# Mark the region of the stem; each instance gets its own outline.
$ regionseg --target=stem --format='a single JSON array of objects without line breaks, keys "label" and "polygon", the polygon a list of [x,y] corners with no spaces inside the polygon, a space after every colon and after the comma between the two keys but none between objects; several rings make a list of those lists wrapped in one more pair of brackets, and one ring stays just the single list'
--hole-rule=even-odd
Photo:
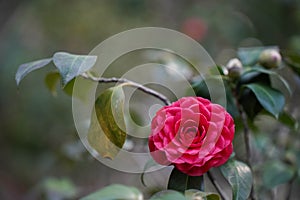
[{"label": "stem", "polygon": [[213,185],[216,189],[219,194],[220,194],[221,198],[221,199],[225,199],[224,194],[223,196],[222,190],[218,184],[216,180],[213,176],[209,170],[207,173],[208,177]]},{"label": "stem", "polygon": [[[244,129],[244,138],[246,149],[246,162],[252,172],[253,173],[253,169],[251,163],[251,155],[250,138],[250,134],[248,125],[247,121],[247,117],[244,111],[242,106],[238,104],[238,109],[241,116],[242,121]],[[256,198],[255,199],[254,187],[254,183],[253,184],[252,182],[252,186],[250,194],[250,199],[255,200]],[[253,183],[254,181],[254,179],[253,178]],[[255,174],[251,174],[253,175]]]},{"label": "stem", "polygon": [[242,120],[243,126],[245,147],[246,147],[246,162],[250,167],[251,165],[251,157],[252,157],[251,153],[250,140],[250,136],[249,129],[247,121],[247,117],[244,111],[242,106],[240,105],[239,104],[238,109]]},{"label": "stem", "polygon": [[[250,133],[249,129],[247,116],[244,110],[242,105],[240,104],[238,100],[238,96],[236,91],[232,86],[231,88],[232,92],[235,98],[235,102],[242,120],[244,136],[244,140],[246,151],[246,162],[250,169],[253,174],[253,169],[251,163],[251,156],[252,158],[251,152],[250,137]],[[253,184],[252,182],[252,186],[250,194],[250,199],[255,200],[254,185],[254,183]],[[253,182],[254,182],[254,180],[253,178]]]},{"label": "stem", "polygon": [[292,189],[293,183],[297,177],[297,173],[295,172],[293,177],[288,183],[288,189],[287,193],[286,200],[290,200],[291,199]]},{"label": "stem", "polygon": [[147,94],[151,95],[157,98],[162,101],[165,105],[170,105],[171,103],[167,97],[162,94],[143,85],[124,78],[118,78],[114,77],[110,78],[99,77],[95,77],[89,74],[85,73],[84,72],[81,76],[86,79],[101,83],[125,83],[132,87],[134,87],[142,91]]}]

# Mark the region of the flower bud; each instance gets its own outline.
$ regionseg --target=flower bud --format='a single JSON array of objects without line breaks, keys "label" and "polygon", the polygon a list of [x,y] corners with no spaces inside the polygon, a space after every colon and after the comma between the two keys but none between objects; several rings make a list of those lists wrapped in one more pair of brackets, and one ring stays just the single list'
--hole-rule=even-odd
[{"label": "flower bud", "polygon": [[234,58],[230,60],[229,61],[226,66],[226,68],[228,71],[228,75],[232,78],[236,78],[240,77],[241,74],[243,70],[243,68],[242,64],[240,60],[236,58]]},{"label": "flower bud", "polygon": [[278,67],[280,64],[282,59],[280,54],[277,50],[273,49],[265,49],[260,55],[259,59],[259,63],[264,67],[269,69]]}]

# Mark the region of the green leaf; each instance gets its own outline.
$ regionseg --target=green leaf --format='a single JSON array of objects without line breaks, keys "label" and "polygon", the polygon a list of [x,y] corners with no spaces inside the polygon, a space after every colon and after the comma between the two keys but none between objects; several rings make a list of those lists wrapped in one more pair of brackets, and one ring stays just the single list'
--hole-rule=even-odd
[{"label": "green leaf", "polygon": [[141,192],[136,188],[134,187],[130,187],[118,184],[114,184],[106,187],[100,190],[82,198],[79,200],[115,200],[119,199],[126,200],[143,200],[143,196]]},{"label": "green leaf", "polygon": [[174,167],[169,178],[168,187],[168,189],[173,190],[179,191],[183,193],[184,193],[185,190],[192,189],[198,189],[202,191],[204,190],[204,185],[203,176],[188,176],[188,175],[183,173]]},{"label": "green leaf", "polygon": [[282,112],[281,114],[280,112],[279,118],[278,120],[283,124],[294,130],[297,130],[298,128],[298,124],[297,120],[292,117],[291,115],[286,112]]},{"label": "green leaf", "polygon": [[63,52],[56,52],[53,57],[53,61],[55,65],[58,69],[62,77],[62,81],[64,86],[70,81],[77,76],[87,71],[93,67],[96,62],[97,56],[77,55],[67,53]]},{"label": "green leaf", "polygon": [[294,175],[295,171],[292,167],[278,160],[274,161],[266,162],[263,168],[263,175],[262,177],[264,185],[269,188],[272,188],[276,186],[281,184],[286,183],[292,179]]},{"label": "green leaf", "polygon": [[196,80],[192,82],[192,87],[195,92],[196,96],[202,97],[208,99],[210,99],[210,95],[207,85],[205,81],[205,79],[201,79],[203,78]]},{"label": "green leaf", "polygon": [[285,103],[285,99],[283,94],[277,90],[272,88],[268,86],[263,85],[254,83],[250,84],[243,85],[246,87],[250,89],[255,95],[257,99],[263,108],[269,112],[274,116],[277,118],[279,117],[279,114],[283,109]]},{"label": "green leaf", "polygon": [[173,190],[165,190],[157,193],[153,195],[150,199],[151,200],[198,200],[202,199],[209,200],[219,200],[221,199],[219,195],[214,193],[204,192],[198,190],[192,189],[190,190],[186,190],[184,193],[185,195],[177,191]]},{"label": "green leaf", "polygon": [[53,96],[57,96],[57,92],[56,88],[58,83],[60,80],[60,74],[57,72],[50,72],[52,73],[48,73],[45,78],[45,83],[48,89],[49,89]]},{"label": "green leaf", "polygon": [[[49,89],[53,96],[57,96],[57,89],[56,91],[57,86],[61,79],[59,72],[52,72],[48,74],[47,74],[45,78],[45,83],[48,89]],[[67,95],[72,96],[73,92],[73,87],[75,82],[75,78],[66,84],[66,85],[63,89],[63,90]]]},{"label": "green leaf", "polygon": [[280,49],[276,46],[271,46],[267,47],[257,47],[243,48],[239,48],[237,53],[238,57],[241,61],[243,65],[252,65],[256,64],[262,51],[268,49],[273,49],[278,50]]},{"label": "green leaf", "polygon": [[[210,92],[213,92],[215,98],[216,96],[218,100],[219,99],[223,99],[224,98],[223,95],[224,92],[220,90],[218,93],[218,90],[209,91],[207,85],[210,85],[210,89],[212,89],[217,88],[213,86],[216,82],[220,81],[220,79],[213,76],[205,79],[198,79],[193,81],[192,83],[192,87],[196,95],[197,96],[212,100],[211,99],[210,94]],[[239,114],[231,91],[229,86],[228,85],[227,81],[223,80],[223,83],[225,87],[226,95],[226,108],[229,113],[234,117],[238,116]]]},{"label": "green leaf", "polygon": [[242,75],[237,85],[236,89],[239,93],[239,101],[240,103],[243,107],[247,115],[250,120],[253,120],[257,115],[263,108],[259,102],[258,101],[255,95],[249,88],[241,89],[243,85],[253,83],[258,83],[266,85],[271,85],[271,82],[268,74],[263,73],[256,71],[252,71],[246,70]]},{"label": "green leaf", "polygon": [[67,95],[72,96],[73,94],[73,89],[75,82],[75,78],[73,79],[67,83],[63,89],[63,90]]},{"label": "green leaf", "polygon": [[66,199],[75,198],[75,197],[78,192],[76,186],[68,179],[64,178],[60,179],[54,178],[48,178],[43,182],[42,187],[42,188],[47,195],[50,196],[51,194],[52,198],[54,196],[58,198],[59,199]]},{"label": "green leaf", "polygon": [[259,71],[254,70],[253,71],[251,67],[250,70],[245,70],[245,71],[241,76],[237,86],[238,88],[242,85],[244,84],[255,83],[259,83],[267,85],[271,85],[271,82],[269,74],[259,72]]},{"label": "green leaf", "polygon": [[46,58],[48,59],[44,59],[35,61],[28,63],[27,63],[20,65],[17,71],[15,78],[17,85],[19,85],[20,81],[28,74],[33,71],[41,68],[49,64],[52,60],[52,58]]},{"label": "green leaf", "polygon": [[187,200],[197,200],[201,199],[210,200],[221,200],[220,196],[219,195],[219,194],[208,192],[203,192],[198,190],[194,190],[193,189],[189,190],[186,190],[185,192],[185,196]]},{"label": "green leaf", "polygon": [[173,190],[163,190],[165,191],[161,191],[153,195],[149,200],[186,200],[185,196],[181,193]]},{"label": "green leaf", "polygon": [[300,76],[300,53],[298,52],[284,51],[280,52],[283,54],[283,59],[286,64],[299,76]]},{"label": "green leaf", "polygon": [[252,183],[252,174],[250,168],[245,164],[239,161],[233,160],[229,160],[229,161],[220,167],[222,173],[225,178],[231,186],[233,195],[233,200],[243,200],[247,199],[251,191]]},{"label": "green leaf", "polygon": [[270,77],[271,84],[273,88],[278,89],[278,90],[282,88],[283,89],[290,95],[292,95],[292,91],[288,83],[284,78],[274,71],[265,69],[261,67],[252,67],[248,72],[256,71],[259,72],[266,74],[268,74]]},{"label": "green leaf", "polygon": [[124,100],[125,96],[121,85],[119,86],[113,87],[106,90],[96,99],[94,111],[91,120],[91,125],[88,134],[88,141],[91,146],[103,157],[113,159],[117,154],[122,147],[124,143],[126,138],[124,114],[123,108],[124,106]]},{"label": "green leaf", "polygon": [[143,174],[142,172],[140,179],[141,177],[141,182],[145,187],[147,186],[144,180],[144,176],[147,169],[149,169],[154,166],[155,166],[159,165],[151,158],[152,159],[148,160],[144,167],[143,172]]},{"label": "green leaf", "polygon": [[236,106],[236,102],[234,98],[234,96],[230,88],[226,82],[224,82],[225,89],[226,93],[226,109],[230,114],[233,118],[235,118],[239,116],[239,112]]}]

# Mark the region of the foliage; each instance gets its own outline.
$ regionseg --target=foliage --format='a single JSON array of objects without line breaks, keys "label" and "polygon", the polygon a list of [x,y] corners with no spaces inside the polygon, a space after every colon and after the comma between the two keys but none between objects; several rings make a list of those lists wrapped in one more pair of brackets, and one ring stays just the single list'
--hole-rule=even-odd
[{"label": "foliage", "polygon": [[107,200],[121,199],[128,200],[143,200],[143,196],[142,193],[135,188],[134,187],[130,187],[118,184],[114,184],[116,185],[111,185],[104,188],[89,195],[85,197],[81,198],[81,200],[98,200],[96,199]]},{"label": "foliage", "polygon": [[243,199],[246,197],[248,197],[251,191],[252,183],[253,182],[251,169],[245,164],[241,162],[234,160],[229,160],[228,162],[220,167],[221,171],[223,175],[227,180],[231,186],[232,188],[233,198],[234,200]]},{"label": "foliage", "polygon": [[76,187],[69,179],[63,178],[59,179],[55,178],[47,178],[39,185],[39,189],[41,194],[39,198],[43,197],[42,196],[48,199],[56,199],[61,200],[66,199],[75,198],[78,193],[78,189]]},{"label": "foliage", "polygon": [[197,189],[203,191],[204,189],[204,187],[203,176],[189,176],[185,174],[178,170],[179,169],[174,168],[171,173],[170,177],[169,178],[168,189],[172,190],[176,190],[185,193],[183,192],[189,189]]},{"label": "foliage", "polygon": [[[247,158],[240,161],[233,155],[231,159],[225,164],[219,167],[223,176],[232,187],[232,199],[241,199],[254,198],[253,189],[253,182],[255,171],[252,171],[251,154],[251,140],[249,140],[252,123],[251,122],[263,113],[267,113],[277,120],[294,130],[297,128],[297,122],[283,110],[286,104],[284,92],[291,96],[291,90],[288,83],[273,69],[265,68],[259,64],[260,55],[266,49],[279,53],[278,48],[272,47],[261,47],[257,48],[242,49],[237,53],[244,68],[237,68],[243,71],[232,76],[229,76],[230,71],[226,71],[226,66],[219,66],[221,73],[221,77],[225,84],[228,100],[228,105],[235,118],[236,122],[243,121],[245,144]],[[122,84],[112,87],[106,90],[97,97],[94,108],[96,116],[92,116],[88,137],[89,144],[104,157],[112,159],[116,156],[126,140],[126,131],[123,108],[124,100],[123,86],[131,86],[139,88],[143,87],[133,82],[121,79],[109,79],[115,82],[122,82]],[[94,81],[100,82],[105,79],[93,77],[90,70],[96,62],[96,56],[74,55],[60,52],[54,54],[53,58],[49,59],[45,59],[21,65],[16,75],[17,85],[30,72],[45,66],[52,60],[59,73],[54,72],[46,76],[46,83],[52,94],[55,90],[55,85],[61,76],[62,85],[65,86],[76,77],[80,77]],[[197,199],[197,197],[211,199],[220,199],[217,194],[209,193],[205,192],[203,176],[197,177],[192,177],[185,174],[174,168],[169,178],[168,190],[157,193],[150,199]],[[290,182],[296,175],[296,166],[291,166],[279,160],[265,164],[261,172],[263,180],[264,186],[268,188],[272,188],[278,185]],[[138,199],[142,199],[142,195],[137,189],[119,185],[111,185],[82,199],[94,199],[101,198],[112,199],[117,198]],[[193,82],[193,87],[197,95],[210,98],[206,85],[208,80],[211,81],[218,77],[215,73],[200,79]],[[148,89],[142,88],[142,90],[151,95],[153,91]],[[275,67],[286,67],[291,64],[280,63],[281,66]],[[115,190],[124,191],[120,193],[115,193]],[[218,188],[221,196],[223,191]],[[210,181],[215,185],[215,180]],[[280,85],[284,87],[274,87]]]},{"label": "foliage", "polygon": [[[95,200],[99,199],[104,200],[113,200],[117,199],[132,200],[143,200],[143,196],[141,192],[139,192],[136,188],[132,187],[130,187],[118,184],[114,184],[116,185],[111,185],[80,199],[83,200]],[[220,200],[220,198],[217,194],[213,193],[208,193],[202,192],[198,190],[186,190],[184,194],[174,190],[165,190],[157,193],[153,195],[150,199],[151,200],[196,200],[200,198],[201,199],[203,198],[209,200]],[[117,193],[115,192],[118,191]]]},{"label": "foliage", "polygon": [[[125,142],[126,136],[126,129],[124,119],[124,113],[123,109],[125,97],[121,85],[106,90],[98,97],[95,103],[95,108],[96,118],[94,115],[91,120],[91,124],[88,135],[88,140],[92,147],[99,152],[101,156],[112,159],[117,155],[119,151],[123,146]],[[101,126],[99,128],[98,122]]]}]

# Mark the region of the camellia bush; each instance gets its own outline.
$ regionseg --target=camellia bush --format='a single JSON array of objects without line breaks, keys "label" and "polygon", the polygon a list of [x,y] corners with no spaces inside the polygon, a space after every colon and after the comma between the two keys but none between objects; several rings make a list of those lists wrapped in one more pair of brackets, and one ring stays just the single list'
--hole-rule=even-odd
[{"label": "camellia bush", "polygon": [[[113,87],[108,88],[97,97],[94,106],[95,116],[91,116],[91,120],[87,139],[92,148],[102,156],[113,160],[123,147],[126,140],[127,134],[125,130],[126,122],[123,109],[125,96],[123,91],[124,87],[132,87],[158,99],[162,101],[165,105],[157,111],[151,122],[151,131],[149,128],[148,148],[153,159],[145,165],[145,170],[156,164],[167,166],[174,166],[170,175],[167,188],[154,194],[149,199],[153,200],[216,199],[259,199],[274,198],[274,188],[280,185],[287,185],[286,199],[289,199],[293,182],[300,180],[300,161],[298,124],[289,109],[288,100],[292,98],[293,93],[289,82],[280,74],[284,71],[288,71],[291,76],[300,76],[300,54],[281,50],[277,47],[256,47],[238,49],[236,58],[232,58],[227,64],[214,66],[218,70],[209,72],[206,76],[192,76],[189,81],[196,96],[188,96],[177,99],[172,102],[160,92],[132,80],[113,77],[97,77],[92,71],[98,57],[89,55],[76,55],[63,52],[58,52],[51,58],[36,61],[20,65],[16,75],[17,85],[29,73],[53,62],[56,70],[46,76],[46,85],[54,94],[57,83],[61,80],[63,90],[71,95],[75,79],[79,78],[101,84],[108,83],[116,83]],[[143,195],[137,188],[116,184],[101,189],[81,199],[87,200],[98,199],[143,199]],[[211,91],[209,84],[219,80],[223,82],[226,93],[226,105],[222,106],[213,101],[210,95]],[[284,127],[288,135],[287,140],[283,145],[277,132],[268,133],[263,130],[265,124],[271,124],[276,127]],[[141,181],[146,186],[144,172],[141,176]],[[206,187],[206,181],[210,182],[211,187]],[[275,149],[275,153],[271,153],[268,149]],[[101,129],[97,128],[96,123],[101,125]]]}]

